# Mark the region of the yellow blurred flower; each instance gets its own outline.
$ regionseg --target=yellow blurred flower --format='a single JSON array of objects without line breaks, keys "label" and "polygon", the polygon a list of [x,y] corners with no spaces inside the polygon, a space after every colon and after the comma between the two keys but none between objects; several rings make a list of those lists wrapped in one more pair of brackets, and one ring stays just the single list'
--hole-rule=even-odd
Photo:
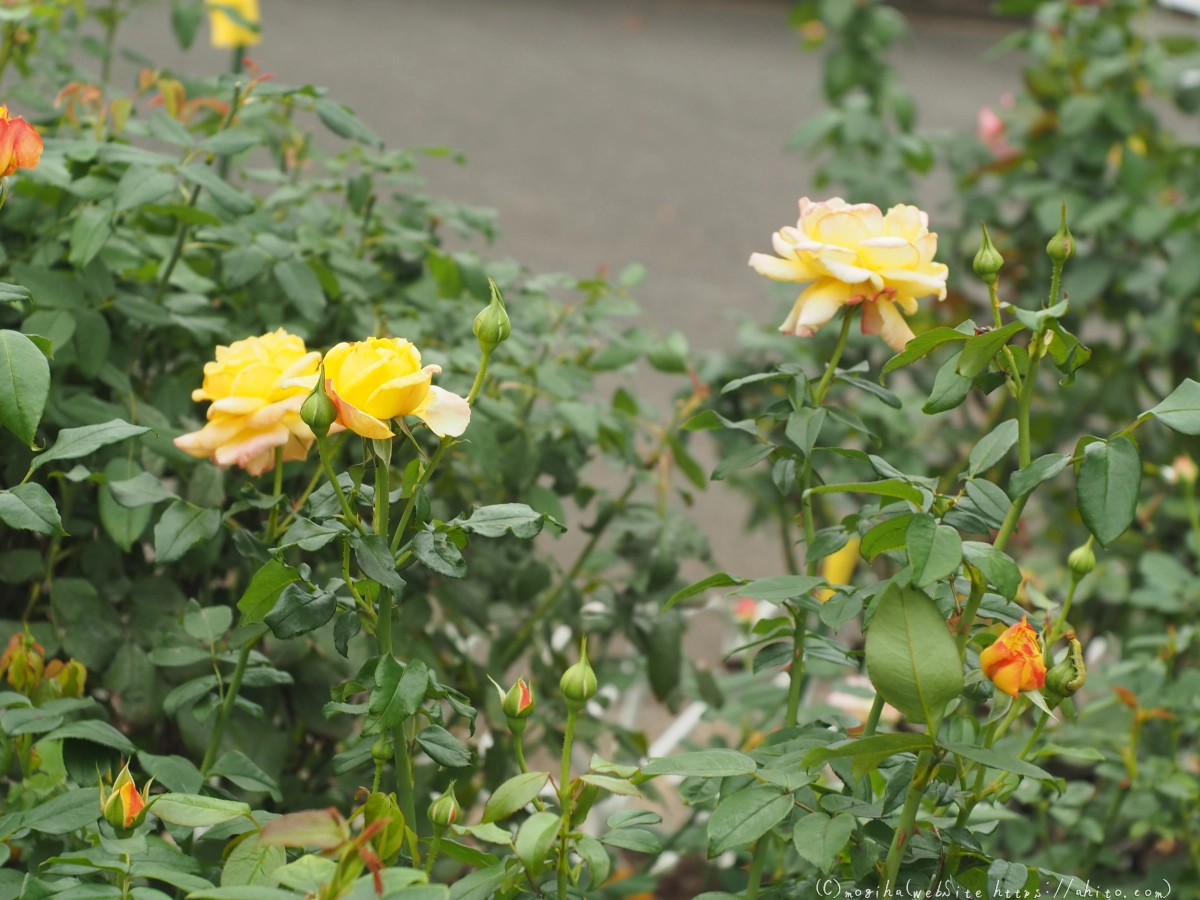
[{"label": "yellow blurred flower", "polygon": [[[848,585],[858,564],[860,541],[859,537],[853,537],[840,549],[822,560],[821,569],[821,574],[831,585]],[[820,589],[814,593],[818,600],[825,602],[835,593],[829,589]]]},{"label": "yellow blurred flower", "polygon": [[[246,25],[258,26],[260,22],[259,0],[207,0],[211,31],[211,43],[214,48],[227,49],[257,45],[261,39],[261,30]],[[236,15],[231,17],[230,10]]]},{"label": "yellow blurred flower", "polygon": [[844,306],[864,303],[862,333],[879,334],[892,349],[901,351],[913,335],[900,310],[911,316],[917,311],[917,298],[932,295],[945,299],[948,267],[933,261],[937,248],[937,235],[928,231],[928,215],[914,206],[896,205],[885,215],[873,204],[849,204],[839,197],[816,203],[802,197],[797,227],[786,226],[772,236],[777,257],[755,252],[748,263],[759,273],[775,280],[808,283],[780,330],[809,338]]},{"label": "yellow blurred flower", "polygon": [[421,366],[421,353],[411,342],[401,338],[372,338],[365,341],[338,344],[327,353],[324,360],[326,391],[338,408],[338,424],[368,438],[385,439],[393,436],[387,420],[413,416],[421,418],[437,436],[458,436],[464,432],[470,420],[470,409],[466,399],[431,384],[432,376],[442,371],[438,365]]},{"label": "yellow blurred flower", "polygon": [[274,468],[275,447],[283,447],[283,460],[304,460],[315,437],[298,413],[308,391],[296,381],[315,374],[321,360],[320,352],[307,352],[303,339],[281,330],[216,347],[216,360],[205,364],[203,386],[191,394],[194,401],[212,401],[207,413],[208,422],[201,430],[175,438],[175,444],[190,455],[210,459],[221,467],[236,465],[257,476]]}]

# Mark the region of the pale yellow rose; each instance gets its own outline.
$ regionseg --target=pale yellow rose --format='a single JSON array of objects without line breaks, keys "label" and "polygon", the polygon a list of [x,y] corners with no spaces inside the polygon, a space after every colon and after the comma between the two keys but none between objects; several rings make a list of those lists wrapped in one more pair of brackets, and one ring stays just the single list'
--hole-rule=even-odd
[{"label": "pale yellow rose", "polygon": [[225,9],[232,9],[246,22],[257,26],[260,22],[259,0],[207,0],[210,22],[212,47],[220,49],[231,49],[256,45],[261,41],[261,31],[249,28],[229,16]]},{"label": "pale yellow rose", "polygon": [[[831,585],[848,585],[857,567],[859,557],[860,539],[853,536],[843,547],[823,559],[820,568],[820,573]],[[827,589],[821,589],[815,592],[815,596],[823,603],[833,596],[834,591]]]},{"label": "pale yellow rose", "polygon": [[848,204],[840,198],[817,203],[802,197],[797,227],[786,226],[772,236],[778,257],[755,253],[748,262],[757,272],[778,281],[808,282],[780,330],[809,338],[844,306],[863,303],[862,331],[868,334],[879,334],[893,350],[901,351],[913,335],[900,310],[911,316],[917,311],[917,298],[935,294],[940,301],[946,297],[947,266],[933,261],[937,247],[937,235],[928,231],[928,215],[914,206],[896,205],[885,216],[872,204]]},{"label": "pale yellow rose", "polygon": [[315,375],[322,356],[317,352],[307,352],[303,339],[281,330],[216,347],[215,361],[205,364],[203,386],[191,394],[194,401],[212,401],[207,411],[208,422],[201,430],[175,438],[175,444],[190,455],[210,459],[221,467],[236,465],[257,476],[274,468],[275,448],[283,447],[283,460],[304,460],[315,437],[298,413],[308,391],[295,380]]},{"label": "pale yellow rose", "polygon": [[325,390],[338,408],[338,424],[367,438],[384,439],[394,436],[386,421],[411,416],[421,418],[437,436],[458,436],[464,432],[470,420],[470,408],[465,399],[432,384],[432,376],[442,371],[438,365],[421,366],[421,352],[410,342],[401,338],[371,338],[365,341],[338,344],[324,356]]}]

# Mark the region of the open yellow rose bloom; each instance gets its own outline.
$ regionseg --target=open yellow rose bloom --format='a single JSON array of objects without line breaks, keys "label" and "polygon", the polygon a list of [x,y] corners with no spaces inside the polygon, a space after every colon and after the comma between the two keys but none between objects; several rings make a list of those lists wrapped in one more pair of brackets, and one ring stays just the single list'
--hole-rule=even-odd
[{"label": "open yellow rose bloom", "polygon": [[917,311],[917,298],[935,294],[940,301],[946,297],[947,266],[933,261],[937,247],[937,235],[928,231],[928,215],[914,206],[897,205],[884,214],[873,204],[847,204],[841,197],[815,203],[804,197],[799,201],[800,217],[796,227],[787,226],[774,234],[773,243],[777,257],[755,252],[748,263],[761,274],[778,281],[808,283],[780,330],[809,338],[845,306],[863,303],[862,332],[880,335],[893,350],[900,352],[914,335],[900,312],[911,315]]},{"label": "open yellow rose bloom", "polygon": [[412,343],[402,338],[372,338],[364,341],[338,344],[326,354],[324,361],[326,392],[338,408],[338,424],[367,438],[384,439],[394,436],[386,421],[413,415],[422,419],[437,436],[458,436],[464,432],[470,420],[470,407],[465,399],[432,384],[432,376],[442,371],[438,365],[421,366],[421,353]]},{"label": "open yellow rose bloom", "polygon": [[[207,0],[210,20],[212,47],[220,49],[231,49],[256,45],[261,41],[261,31],[247,27],[243,22],[257,27],[260,23],[259,0]],[[242,21],[238,21],[228,14],[227,10],[233,10]]]},{"label": "open yellow rose bloom", "polygon": [[236,465],[257,476],[274,468],[275,448],[283,447],[283,460],[304,460],[315,437],[298,413],[308,391],[297,379],[315,375],[322,356],[317,352],[307,352],[303,339],[281,330],[216,347],[216,360],[205,364],[203,386],[192,394],[193,401],[212,401],[207,412],[208,423],[201,430],[175,438],[175,444],[190,455],[210,459],[221,467]]}]

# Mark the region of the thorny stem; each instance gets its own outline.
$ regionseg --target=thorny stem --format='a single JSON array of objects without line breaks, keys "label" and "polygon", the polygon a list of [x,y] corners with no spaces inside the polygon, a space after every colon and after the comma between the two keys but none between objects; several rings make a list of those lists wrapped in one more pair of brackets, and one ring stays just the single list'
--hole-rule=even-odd
[{"label": "thorny stem", "polygon": [[[375,460],[374,507],[374,531],[386,540],[390,500],[389,495],[389,463],[376,454]],[[376,624],[376,635],[380,654],[391,654],[393,645],[392,640],[392,598],[390,590],[380,584],[379,591],[379,617]]]},{"label": "thorny stem", "polygon": [[430,459],[409,497],[396,528],[390,547],[393,554],[398,551],[402,543],[405,531],[415,509],[419,490],[428,482],[445,452],[454,443],[453,438],[447,436],[441,439],[437,449]]},{"label": "thorny stem", "polygon": [[559,799],[562,816],[558,865],[557,870],[558,891],[557,896],[562,899],[567,897],[569,837],[573,803],[570,788],[570,771],[571,753],[578,710],[569,706],[565,729],[559,789]]},{"label": "thorny stem", "polygon": [[971,589],[963,608],[958,627],[959,631],[957,642],[960,657],[965,658],[965,649],[970,636],[970,630],[982,600],[986,585],[981,575],[974,566],[967,565],[966,569],[971,579]]},{"label": "thorny stem", "polygon": [[814,403],[818,408],[822,404],[833,378],[838,363],[844,350],[847,340],[851,323],[856,312],[856,307],[846,307],[843,313],[843,319],[838,339],[825,371],[813,392]]},{"label": "thorny stem", "polygon": [[808,621],[808,610],[792,609],[794,624],[793,651],[789,683],[789,688],[784,728],[791,728],[797,724],[799,706],[805,674],[804,654]]},{"label": "thorny stem", "polygon": [[904,843],[912,835],[921,800],[927,787],[932,770],[932,750],[922,750],[918,757],[913,777],[885,862],[885,874],[883,890],[880,895],[884,897],[895,896],[895,888],[897,875],[904,853]]},{"label": "thorny stem", "polygon": [[326,443],[328,438],[318,437],[316,441],[319,456],[322,468],[341,506],[348,525],[352,527],[361,527],[333,470]]},{"label": "thorny stem", "polygon": [[276,447],[275,452],[273,491],[272,496],[276,501],[272,506],[269,516],[267,534],[268,542],[274,539],[277,527],[278,509],[278,499],[282,492],[283,464],[283,447]]},{"label": "thorny stem", "polygon": [[481,357],[475,380],[466,400],[469,405],[474,403],[482,387],[486,374],[492,350],[481,348]]}]

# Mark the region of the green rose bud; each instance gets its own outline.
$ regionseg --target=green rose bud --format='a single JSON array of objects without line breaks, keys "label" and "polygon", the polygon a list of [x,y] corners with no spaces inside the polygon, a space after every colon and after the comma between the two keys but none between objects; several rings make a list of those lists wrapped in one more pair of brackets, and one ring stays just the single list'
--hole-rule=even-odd
[{"label": "green rose bud", "polygon": [[1066,657],[1048,670],[1045,679],[1045,691],[1050,707],[1056,707],[1064,699],[1076,693],[1086,682],[1086,670],[1080,642],[1072,633],[1068,635],[1069,648]]},{"label": "green rose bud", "polygon": [[576,711],[582,708],[584,704],[596,694],[598,687],[597,678],[588,660],[586,652],[586,635],[581,645],[580,658],[578,662],[566,670],[560,681],[560,689],[567,701],[568,707]]},{"label": "green rose bud", "polygon": [[390,740],[386,736],[382,735],[372,744],[371,751],[371,757],[378,763],[387,762],[392,756],[393,748]]},{"label": "green rose bud", "polygon": [[1064,203],[1062,209],[1061,223],[1058,232],[1052,237],[1047,246],[1047,253],[1054,263],[1061,265],[1075,254],[1075,243],[1067,225],[1067,217],[1066,204]]},{"label": "green rose bud", "polygon": [[436,828],[444,830],[461,818],[461,810],[455,795],[455,782],[452,781],[446,791],[433,802],[428,809],[428,816],[431,822]]},{"label": "green rose bud", "polygon": [[490,353],[511,335],[511,324],[501,295],[494,281],[489,279],[491,291],[491,300],[488,306],[477,315],[473,324],[473,331],[483,352]]},{"label": "green rose bud", "polygon": [[1075,581],[1080,580],[1095,569],[1096,561],[1091,540],[1073,550],[1068,557],[1068,566]]},{"label": "green rose bud", "polygon": [[985,224],[981,222],[982,234],[982,239],[980,247],[974,258],[973,265],[974,271],[988,286],[996,283],[999,273],[1004,264],[1004,259],[994,246],[991,240]]},{"label": "green rose bud", "polygon": [[326,392],[324,370],[322,366],[318,373],[318,379],[316,384],[301,406],[300,414],[302,419],[319,439],[327,436],[331,427],[336,421],[338,413],[336,405]]}]

